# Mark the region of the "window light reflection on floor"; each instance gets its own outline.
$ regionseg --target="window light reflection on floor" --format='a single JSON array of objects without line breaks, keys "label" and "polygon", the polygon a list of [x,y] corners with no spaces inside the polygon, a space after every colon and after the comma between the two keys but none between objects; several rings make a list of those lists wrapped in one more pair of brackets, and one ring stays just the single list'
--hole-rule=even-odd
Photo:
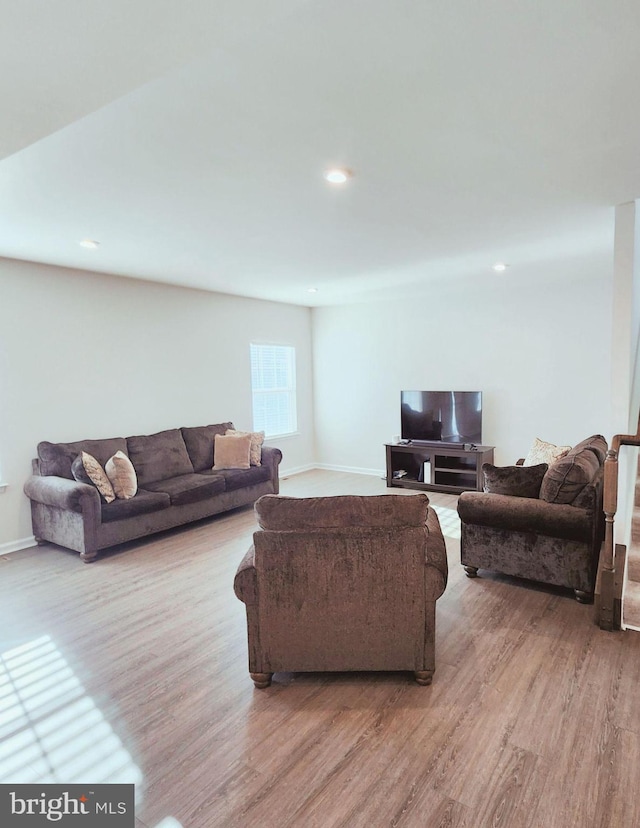
[{"label": "window light reflection on floor", "polygon": [[143,775],[101,712],[89,696],[50,637],[45,636],[0,654],[0,783],[127,783],[140,784]]},{"label": "window light reflection on floor", "polygon": [[439,518],[443,535],[455,539],[460,539],[461,535],[460,524],[460,520],[456,509],[432,504]]}]

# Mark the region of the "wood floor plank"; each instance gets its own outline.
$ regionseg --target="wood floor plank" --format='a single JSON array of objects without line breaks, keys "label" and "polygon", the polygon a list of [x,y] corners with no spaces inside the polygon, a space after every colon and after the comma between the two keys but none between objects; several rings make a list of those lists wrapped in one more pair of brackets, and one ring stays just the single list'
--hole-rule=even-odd
[{"label": "wood floor plank", "polygon": [[[135,781],[139,828],[230,828],[258,824],[271,828],[391,827],[396,828],[625,828],[640,825],[636,787],[640,772],[640,633],[606,633],[594,626],[591,608],[576,603],[570,592],[490,573],[468,580],[460,564],[455,496],[431,494],[445,533],[450,569],[449,586],[437,605],[436,672],[431,687],[418,687],[409,674],[277,674],[270,689],[255,690],[248,674],[245,611],[232,589],[234,570],[250,544],[256,525],[251,507],[121,547],[88,566],[75,554],[49,545],[3,556],[0,562],[0,779],[11,781],[96,781],[96,774]],[[317,470],[282,480],[282,494],[305,496],[388,493],[383,480],[370,476]]]},{"label": "wood floor plank", "polygon": [[469,810],[460,803],[450,799],[445,799],[435,792],[431,786],[423,784],[424,785],[412,785],[409,795],[402,804],[399,810],[392,818],[389,823],[390,828],[403,828],[420,825],[424,815],[428,814],[429,828],[475,828],[476,824]]},{"label": "wood floor plank", "polygon": [[497,764],[492,773],[491,794],[483,799],[482,805],[476,810],[475,825],[479,828],[532,828],[538,824],[535,820],[534,811],[539,797],[543,795],[548,776],[548,769],[538,755],[521,749],[508,747],[503,751]]}]

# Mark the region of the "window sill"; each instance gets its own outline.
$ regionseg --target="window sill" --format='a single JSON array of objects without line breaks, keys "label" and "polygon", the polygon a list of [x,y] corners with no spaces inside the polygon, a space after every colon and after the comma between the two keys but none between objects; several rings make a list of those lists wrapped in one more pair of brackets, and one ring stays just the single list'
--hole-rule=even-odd
[{"label": "window sill", "polygon": [[5,492],[8,487],[8,484],[6,483],[0,482],[0,494]]},{"label": "window sill", "polygon": [[277,441],[288,438],[297,437],[301,435],[299,431],[294,432],[289,432],[284,434],[274,435],[269,436],[265,438],[264,442],[267,443],[273,441]]}]

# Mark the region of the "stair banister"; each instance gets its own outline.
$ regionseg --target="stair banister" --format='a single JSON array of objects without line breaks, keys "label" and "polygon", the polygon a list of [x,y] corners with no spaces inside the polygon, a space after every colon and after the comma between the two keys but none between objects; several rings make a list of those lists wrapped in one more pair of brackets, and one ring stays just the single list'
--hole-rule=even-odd
[{"label": "stair banister", "polygon": [[600,557],[600,601],[597,605],[596,621],[603,630],[620,629],[620,608],[615,606],[620,597],[617,593],[616,580],[623,573],[616,573],[615,558],[614,526],[618,500],[618,462],[620,447],[624,445],[633,446],[640,446],[640,423],[639,421],[637,433],[633,435],[614,435],[605,460],[603,490],[603,509],[605,516],[605,534]]}]

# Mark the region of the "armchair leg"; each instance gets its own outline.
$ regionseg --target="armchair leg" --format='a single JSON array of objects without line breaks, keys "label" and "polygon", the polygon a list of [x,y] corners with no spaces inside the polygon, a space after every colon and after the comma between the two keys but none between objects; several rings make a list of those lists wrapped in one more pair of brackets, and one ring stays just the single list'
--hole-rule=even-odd
[{"label": "armchair leg", "polygon": [[473,578],[477,577],[478,569],[478,567],[468,566],[464,565],[464,569],[466,574],[468,578]]},{"label": "armchair leg", "polygon": [[272,677],[273,673],[263,673],[253,672],[249,674],[253,681],[256,688],[259,689],[263,689],[271,685]]},{"label": "armchair leg", "polygon": [[431,685],[434,671],[432,670],[422,670],[420,671],[415,671],[414,674],[415,681],[422,686],[426,686]]},{"label": "armchair leg", "polygon": [[589,604],[593,602],[593,593],[586,592],[581,590],[575,589],[574,592],[576,600],[580,603]]}]

